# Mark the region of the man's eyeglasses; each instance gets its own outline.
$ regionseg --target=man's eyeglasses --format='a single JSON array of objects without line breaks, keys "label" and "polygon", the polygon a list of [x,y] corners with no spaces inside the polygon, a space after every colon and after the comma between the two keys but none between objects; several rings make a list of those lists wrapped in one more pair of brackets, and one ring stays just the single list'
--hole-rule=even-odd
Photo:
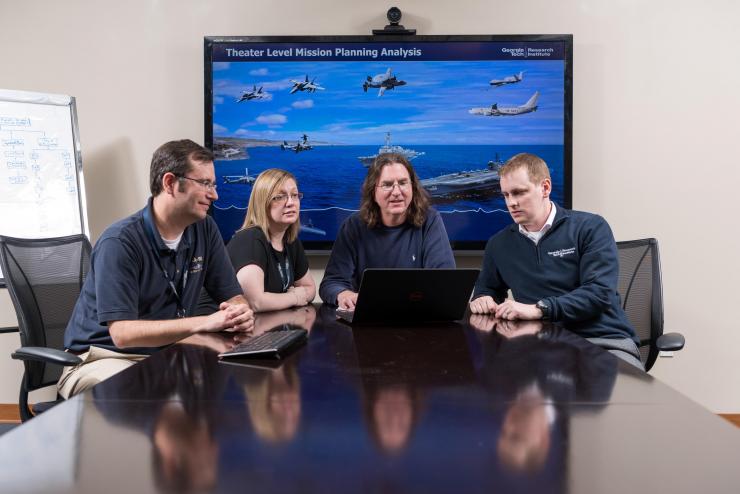
[{"label": "man's eyeglasses", "polygon": [[199,184],[201,186],[210,191],[215,191],[217,188],[217,184],[206,179],[196,179],[185,176],[178,176],[177,178],[181,180],[183,179],[192,181]]},{"label": "man's eyeglasses", "polygon": [[288,198],[289,198],[295,202],[300,201],[304,197],[304,193],[298,192],[300,193],[283,194],[279,194],[272,197],[271,201],[276,204],[287,204]]},{"label": "man's eyeglasses", "polygon": [[391,192],[395,186],[398,186],[400,190],[406,190],[411,186],[410,181],[406,179],[402,179],[395,182],[385,181],[380,183],[377,187],[381,189],[382,191],[387,192]]}]

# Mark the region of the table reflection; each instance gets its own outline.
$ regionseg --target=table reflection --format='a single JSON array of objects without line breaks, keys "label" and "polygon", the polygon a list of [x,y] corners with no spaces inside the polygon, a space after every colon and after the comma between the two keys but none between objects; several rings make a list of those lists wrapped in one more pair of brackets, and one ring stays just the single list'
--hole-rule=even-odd
[{"label": "table reflection", "polygon": [[551,402],[566,403],[605,403],[609,400],[616,380],[618,364],[616,358],[580,337],[560,327],[538,321],[505,321],[481,315],[470,318],[470,325],[474,328],[477,342],[480,346],[478,365],[483,382],[488,389],[511,400],[534,383]]},{"label": "table reflection", "polygon": [[300,378],[297,369],[297,359],[294,359],[275,369],[253,369],[243,375],[244,381],[244,386],[248,399],[247,403],[250,420],[257,436],[262,440],[273,443],[282,443],[291,440],[296,434],[299,425],[301,413]]},{"label": "table reflection", "polygon": [[180,345],[177,352],[169,351],[146,361],[145,365],[135,366],[125,379],[115,377],[93,388],[92,395],[96,407],[109,422],[137,430],[148,436],[152,445],[152,479],[158,490],[182,492],[208,490],[216,484],[220,451],[216,436],[220,427],[231,427],[243,420],[244,414],[234,420],[228,407],[219,407],[214,405],[228,396],[244,401],[243,395],[229,383],[224,373],[220,372],[216,353],[194,345]]},{"label": "table reflection", "polygon": [[524,481],[532,488],[555,492],[565,490],[563,473],[566,469],[569,424],[574,412],[572,406],[589,403],[595,405],[581,409],[581,413],[598,413],[609,400],[617,377],[617,359],[570,332],[540,321],[506,321],[480,315],[471,317],[469,323],[475,330],[475,341],[479,346],[478,369],[482,384],[503,404],[498,413],[501,422],[500,431],[496,441],[496,451],[503,479],[508,479],[521,486]]},{"label": "table reflection", "polygon": [[246,339],[275,328],[300,327],[311,330],[317,312],[312,305],[291,310],[261,314],[256,319],[254,332],[247,334],[219,333],[195,335],[176,345],[177,349],[165,351],[124,375],[118,376],[92,389],[94,404],[110,422],[137,430],[147,435],[152,443],[152,479],[159,490],[179,492],[210,490],[216,485],[220,461],[222,436],[234,434],[246,438],[249,434],[249,424],[257,438],[270,443],[286,442],[295,436],[300,421],[301,407],[298,359],[284,361],[222,361],[216,356]]},{"label": "table reflection", "polygon": [[312,305],[304,306],[278,311],[257,313],[255,316],[255,323],[253,335],[256,336],[270,330],[291,327],[302,328],[310,331],[314,324],[317,314],[316,308]]},{"label": "table reflection", "polygon": [[219,447],[213,436],[212,424],[204,417],[200,417],[185,409],[184,403],[178,399],[166,403],[162,406],[155,421],[152,435],[153,449],[153,468],[155,483],[161,490],[178,492],[207,490],[216,484]]},{"label": "table reflection", "polygon": [[[225,363],[216,354],[234,335],[215,335],[168,348],[0,437],[0,457],[7,469],[0,478],[1,492],[240,492],[246,490],[264,493],[305,492],[479,492],[546,493],[639,492],[646,479],[660,477],[672,492],[734,492],[738,483],[732,463],[738,457],[739,443],[731,426],[649,376],[568,331],[540,322],[501,322],[489,317],[474,317],[462,323],[415,327],[354,327],[336,322],[332,310],[306,308],[261,315],[256,332],[294,324],[311,330],[307,343],[281,361]],[[693,475],[675,475],[676,464],[697,466]],[[682,446],[676,447],[676,430],[682,431]],[[695,455],[697,450],[718,452],[714,455]]]},{"label": "table reflection", "polygon": [[[242,382],[248,399],[247,404],[250,419],[255,432],[260,439],[272,443],[283,443],[291,440],[296,434],[300,421],[301,412],[300,377],[297,369],[300,358],[296,355],[290,355],[287,359],[275,361],[262,361],[250,359],[235,359],[223,362],[243,369],[233,375]],[[310,332],[316,319],[316,310],[313,305],[278,311],[256,314],[253,335],[257,336],[269,330],[302,328]]]},{"label": "table reflection", "polygon": [[506,409],[501,428],[501,432],[497,442],[497,454],[503,466],[513,471],[532,473],[542,470],[549,454],[555,420],[559,418],[555,407],[534,383],[530,388],[521,391]]},{"label": "table reflection", "polygon": [[408,448],[418,423],[423,419],[426,397],[433,390],[449,389],[474,383],[475,375],[463,326],[456,325],[452,327],[408,327],[391,329],[371,326],[352,328],[352,334],[357,360],[354,364],[360,371],[360,385],[363,414],[369,436],[374,446],[385,455],[398,456]]},{"label": "table reflection", "polygon": [[[217,354],[233,335],[207,335],[170,348],[96,387],[92,393],[95,405],[110,422],[136,429],[149,438],[152,450],[152,478],[158,489],[181,491],[218,489],[243,485],[273,486],[273,491],[298,489],[315,468],[340,465],[344,467],[320,485],[351,489],[360,477],[373,489],[405,491],[415,484],[404,472],[423,470],[429,476],[423,487],[429,492],[453,489],[443,471],[429,467],[441,463],[465,476],[482,480],[481,487],[556,492],[565,491],[572,404],[583,405],[592,414],[609,400],[616,376],[616,358],[567,331],[539,322],[498,321],[488,316],[471,317],[469,324],[413,327],[353,327],[325,319],[310,307],[257,315],[254,335],[274,328],[302,327],[310,331],[308,343],[281,361],[219,360]],[[308,462],[297,477],[279,477],[280,464]]]},{"label": "table reflection", "polygon": [[420,389],[401,384],[392,384],[380,385],[368,384],[364,389],[364,413],[368,428],[369,435],[377,447],[383,452],[393,455],[401,453],[409,443],[414,427],[420,416],[422,405],[423,393]]}]

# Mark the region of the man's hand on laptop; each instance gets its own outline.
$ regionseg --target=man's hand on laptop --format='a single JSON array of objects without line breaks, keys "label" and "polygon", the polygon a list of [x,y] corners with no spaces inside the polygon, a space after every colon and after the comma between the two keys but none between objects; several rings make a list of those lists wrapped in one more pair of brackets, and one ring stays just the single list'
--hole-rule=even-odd
[{"label": "man's hand on laptop", "polygon": [[357,300],[358,294],[349,290],[344,290],[337,295],[337,304],[339,308],[353,310],[355,307]]},{"label": "man's hand on laptop", "polygon": [[533,304],[524,304],[517,302],[512,299],[507,299],[496,307],[495,312],[495,317],[500,319],[513,320],[538,320],[542,318],[542,311]]},{"label": "man's hand on laptop", "polygon": [[494,300],[491,296],[482,296],[475,299],[470,302],[470,309],[471,313],[476,314],[491,314],[495,313],[498,306]]}]

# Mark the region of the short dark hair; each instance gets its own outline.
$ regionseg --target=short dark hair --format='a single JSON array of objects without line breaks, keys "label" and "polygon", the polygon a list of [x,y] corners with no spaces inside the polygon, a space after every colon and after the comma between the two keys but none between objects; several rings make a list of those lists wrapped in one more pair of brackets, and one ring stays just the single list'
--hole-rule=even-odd
[{"label": "short dark hair", "polygon": [[150,189],[152,196],[156,196],[163,191],[162,180],[163,176],[167,173],[172,173],[179,177],[184,176],[191,168],[191,164],[197,162],[214,162],[214,156],[212,152],[206,148],[188,139],[172,141],[167,142],[159,147],[153,154],[150,169]]},{"label": "short dark hair", "polygon": [[404,166],[409,174],[412,188],[412,200],[407,212],[406,222],[420,228],[424,223],[430,203],[428,194],[421,184],[411,164],[403,155],[395,153],[384,153],[377,156],[369,168],[361,190],[360,218],[372,229],[380,222],[380,209],[375,200],[375,192],[383,167],[396,163]]}]

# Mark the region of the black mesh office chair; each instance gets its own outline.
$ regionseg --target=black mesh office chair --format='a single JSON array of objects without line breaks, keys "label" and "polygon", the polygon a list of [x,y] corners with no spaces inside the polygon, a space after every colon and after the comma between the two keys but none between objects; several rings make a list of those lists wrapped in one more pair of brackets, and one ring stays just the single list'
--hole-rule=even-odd
[{"label": "black mesh office chair", "polygon": [[685,341],[683,335],[676,333],[663,334],[664,321],[663,316],[662,283],[658,244],[655,238],[617,242],[619,257],[619,270],[618,291],[621,297],[622,306],[640,341],[641,360],[647,372],[652,367],[660,351],[677,351],[682,349]]},{"label": "black mesh office chair", "polygon": [[53,402],[35,403],[29,410],[27,393],[56,383],[61,375],[62,366],[78,364],[80,360],[77,356],[63,351],[63,334],[90,267],[91,244],[83,234],[64,237],[45,239],[23,239],[0,236],[0,266],[16,313],[22,346],[11,355],[13,359],[23,360],[25,369],[20,391],[19,405],[21,418],[25,421],[56,404],[60,399]]}]

